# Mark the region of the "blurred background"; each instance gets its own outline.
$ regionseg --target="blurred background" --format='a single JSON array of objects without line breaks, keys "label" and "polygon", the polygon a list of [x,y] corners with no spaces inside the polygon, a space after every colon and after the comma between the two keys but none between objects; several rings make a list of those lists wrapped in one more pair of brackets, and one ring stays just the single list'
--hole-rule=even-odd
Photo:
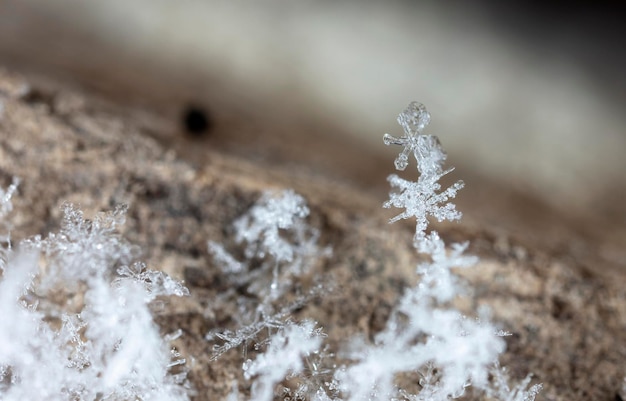
[{"label": "blurred background", "polygon": [[[384,177],[391,172],[396,151],[382,146],[382,133],[401,134],[394,119],[412,99],[426,104],[433,118],[427,132],[439,136],[459,177],[469,182],[459,202],[469,208],[465,215],[529,233],[571,238],[573,230],[590,241],[591,250],[612,263],[626,266],[626,28],[624,11],[618,2],[460,1],[381,1],[271,0],[261,1],[215,0],[114,0],[102,1],[66,0],[5,0],[0,3],[0,63],[34,73],[49,74],[79,83],[123,102],[158,112],[158,121],[147,122],[151,133],[196,163],[202,164],[205,146],[288,167],[308,168],[311,172],[350,182],[383,198],[387,188]],[[200,118],[206,139],[178,136],[190,117]]]}]

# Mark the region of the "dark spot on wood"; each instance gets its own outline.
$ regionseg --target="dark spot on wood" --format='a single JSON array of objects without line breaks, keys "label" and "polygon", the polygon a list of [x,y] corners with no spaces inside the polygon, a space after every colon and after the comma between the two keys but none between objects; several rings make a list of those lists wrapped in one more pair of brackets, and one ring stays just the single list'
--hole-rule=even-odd
[{"label": "dark spot on wood", "polygon": [[195,267],[184,267],[184,280],[187,285],[192,287],[209,288],[214,284],[214,278],[207,270]]},{"label": "dark spot on wood", "polygon": [[53,93],[47,92],[37,88],[31,88],[23,94],[21,98],[25,103],[29,104],[44,103],[48,104],[52,102],[54,95]]},{"label": "dark spot on wood", "polygon": [[37,88],[31,88],[21,96],[21,99],[24,103],[35,106],[36,105],[44,106],[47,112],[54,112],[54,105],[55,93]]},{"label": "dark spot on wood", "polygon": [[551,297],[552,304],[551,313],[554,318],[558,320],[571,320],[573,317],[573,312],[571,307],[569,303],[565,300],[558,297]]},{"label": "dark spot on wood", "polygon": [[182,121],[185,131],[191,136],[200,138],[206,136],[212,127],[212,122],[206,109],[198,106],[188,106],[183,112]]}]

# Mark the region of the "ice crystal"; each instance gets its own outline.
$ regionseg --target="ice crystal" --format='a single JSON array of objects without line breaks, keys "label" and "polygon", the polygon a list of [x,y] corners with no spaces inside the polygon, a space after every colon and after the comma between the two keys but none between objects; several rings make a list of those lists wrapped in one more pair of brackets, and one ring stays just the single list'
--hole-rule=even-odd
[{"label": "ice crystal", "polygon": [[207,341],[212,342],[216,339],[222,340],[222,345],[216,344],[212,347],[213,352],[211,360],[217,360],[223,354],[231,349],[235,348],[253,341],[263,330],[273,328],[278,329],[284,325],[285,314],[281,313],[276,315],[265,317],[251,324],[242,327],[234,331],[230,330],[221,330],[209,333],[204,337]]},{"label": "ice crystal", "polygon": [[277,262],[292,261],[294,257],[295,247],[281,233],[292,229],[296,236],[303,234],[303,219],[309,214],[309,210],[303,197],[291,190],[287,190],[279,193],[266,192],[256,204],[246,214],[236,221],[234,225],[237,233],[236,238],[238,242],[247,242],[246,257],[252,257],[256,255],[263,257],[267,254],[271,255]]},{"label": "ice crystal", "polygon": [[[293,278],[300,277],[307,273],[316,261],[330,255],[330,248],[322,248],[318,247],[319,231],[307,224],[305,218],[309,215],[309,210],[303,197],[290,190],[276,192],[266,191],[249,211],[234,222],[236,242],[245,246],[244,251],[247,261],[240,261],[227,252],[224,246],[213,241],[208,241],[208,248],[218,266],[231,280],[239,285],[248,285],[248,291],[268,300],[276,300],[290,287]],[[250,264],[259,265],[254,269],[249,268]]]},{"label": "ice crystal", "polygon": [[396,168],[403,171],[408,163],[408,156],[412,153],[416,160],[419,176],[417,182],[406,180],[396,175],[389,175],[388,180],[397,191],[390,194],[390,199],[382,205],[386,208],[394,207],[406,210],[389,220],[392,223],[402,219],[416,218],[416,227],[415,240],[416,246],[424,237],[430,215],[440,222],[447,220],[457,220],[461,218],[461,213],[457,211],[454,204],[448,203],[464,185],[463,181],[458,181],[443,191],[439,182],[442,177],[451,172],[452,168],[444,170],[443,166],[446,156],[437,137],[430,135],[421,134],[430,120],[430,115],[423,105],[413,101],[398,117],[398,123],[403,127],[405,135],[398,139],[386,133],[384,139],[385,144],[399,144],[405,148],[395,161]]},{"label": "ice crystal", "polygon": [[274,386],[288,376],[300,373],[304,367],[303,358],[318,350],[322,342],[322,334],[320,330],[315,328],[315,322],[309,321],[298,323],[289,323],[283,327],[271,337],[266,351],[258,356],[254,361],[248,360],[244,365],[244,375],[246,379],[255,378],[251,390],[254,401],[271,401],[274,397]]},{"label": "ice crystal", "polygon": [[532,385],[529,389],[528,387],[532,379],[532,375],[528,375],[519,383],[511,389],[509,385],[509,377],[506,368],[501,367],[497,362],[492,370],[493,385],[487,389],[487,395],[492,398],[499,401],[534,401],[536,397],[542,389],[542,384],[538,384]]},{"label": "ice crystal", "polygon": [[474,256],[463,255],[469,243],[457,244],[459,243],[452,244],[451,249],[447,250],[444,243],[437,232],[432,232],[419,243],[419,252],[430,255],[432,262],[424,262],[419,264],[416,270],[421,280],[418,288],[423,294],[427,293],[434,298],[440,303],[450,301],[459,291],[458,279],[451,269],[456,268],[465,268],[473,266],[478,262],[478,258]]},{"label": "ice crystal", "polygon": [[19,184],[19,178],[14,177],[11,185],[5,190],[0,187],[0,219],[4,218],[7,214],[11,212],[13,208],[12,202],[11,200],[16,191]]},{"label": "ice crystal", "polygon": [[247,270],[245,264],[237,260],[229,253],[225,249],[222,244],[220,244],[214,241],[208,241],[208,248],[209,252],[213,255],[214,260],[217,264],[219,269],[224,273],[229,276],[238,275]]},{"label": "ice crystal", "polygon": [[[333,374],[322,366],[323,353],[318,352],[322,335],[312,322],[293,323],[290,318],[296,309],[300,309],[312,298],[329,291],[329,286],[314,285],[293,301],[285,304],[281,296],[291,286],[291,278],[300,278],[316,260],[329,256],[329,248],[320,248],[317,244],[319,233],[303,220],[309,213],[303,198],[290,190],[277,193],[265,193],[249,211],[236,221],[235,226],[238,241],[246,246],[244,253],[250,259],[244,262],[238,261],[219,244],[209,241],[209,249],[222,272],[240,286],[247,286],[247,293],[257,295],[257,300],[237,298],[242,314],[233,317],[241,326],[233,330],[216,329],[206,335],[206,340],[213,343],[211,360],[215,360],[230,349],[241,347],[245,359],[251,344],[255,351],[266,349],[254,361],[248,360],[244,363],[244,373],[247,380],[254,379],[252,386],[252,399],[264,401],[273,399],[277,383],[287,379],[293,386],[283,388],[283,397],[296,400],[306,400],[324,384],[322,377],[330,378]],[[267,284],[269,277],[271,283],[268,291]]]},{"label": "ice crystal", "polygon": [[451,221],[460,219],[462,215],[456,208],[454,204],[448,202],[449,199],[454,198],[459,190],[463,188],[464,183],[459,181],[452,185],[442,192],[437,192],[442,188],[438,181],[444,174],[438,174],[429,177],[421,176],[419,180],[415,182],[403,179],[396,175],[391,175],[388,179],[392,187],[399,189],[399,192],[390,193],[390,199],[383,204],[384,208],[396,207],[405,209],[403,212],[390,219],[391,223],[404,219],[415,218],[416,222],[416,228],[415,237],[416,243],[425,236],[425,232],[428,226],[428,216],[432,216],[440,222],[447,220]]},{"label": "ice crystal", "polygon": [[62,283],[72,289],[79,283],[92,281],[98,282],[110,276],[119,266],[131,264],[139,255],[139,248],[131,244],[119,234],[118,230],[125,222],[127,206],[123,205],[117,206],[114,211],[107,213],[100,213],[90,220],[85,218],[83,211],[73,204],[66,203],[62,206],[63,216],[60,232],[52,233],[45,239],[36,237],[24,243],[42,252],[44,256],[46,275],[42,277],[42,287],[49,288]]},{"label": "ice crystal", "polygon": [[[229,349],[243,345],[244,353],[252,342],[255,351],[265,350],[244,363],[244,377],[252,381],[251,394],[253,400],[268,401],[278,395],[286,399],[324,401],[380,401],[403,399],[414,401],[442,401],[462,396],[470,386],[509,401],[532,401],[541,387],[536,385],[525,391],[527,380],[512,390],[498,382],[492,390],[489,381],[490,369],[504,350],[503,332],[490,323],[488,313],[481,309],[475,318],[465,316],[455,309],[453,301],[463,290],[461,279],[455,273],[455,269],[472,267],[478,258],[465,254],[468,243],[447,246],[436,231],[427,232],[430,217],[440,221],[461,219],[461,214],[450,201],[464,185],[460,180],[442,191],[439,180],[453,169],[444,170],[445,153],[436,137],[422,134],[431,117],[422,104],[413,103],[397,118],[405,134],[400,139],[385,134],[385,144],[400,144],[405,148],[395,161],[397,169],[405,169],[410,153],[417,159],[418,181],[411,181],[392,175],[388,180],[396,190],[383,207],[404,208],[403,212],[392,218],[391,222],[409,218],[417,219],[413,247],[426,258],[417,265],[416,272],[420,280],[415,286],[406,290],[392,310],[384,329],[370,341],[363,337],[352,338],[340,356],[346,365],[327,367],[320,349],[321,334],[311,322],[293,323],[289,317],[293,309],[283,308],[275,313],[275,284],[299,273],[293,267],[324,253],[315,245],[319,234],[303,222],[309,211],[303,199],[291,191],[266,194],[234,224],[238,242],[245,245],[244,254],[256,263],[239,262],[219,244],[209,241],[209,248],[225,275],[240,278],[235,282],[247,286],[247,291],[258,295],[261,300],[251,316],[253,321],[233,331],[215,331],[207,335],[207,340],[223,342],[213,347],[214,359]],[[398,387],[398,378],[419,377],[415,394]],[[258,291],[258,284],[272,270],[272,292]],[[280,382],[284,383],[281,394],[276,393]]]},{"label": "ice crystal", "polygon": [[335,376],[342,392],[347,396],[347,400],[364,400],[381,401],[396,398],[398,390],[394,384],[397,374],[405,372],[420,372],[430,366],[436,367],[438,375],[422,385],[425,397],[415,399],[434,400],[443,400],[462,395],[469,383],[480,388],[486,387],[488,369],[504,349],[504,343],[497,335],[493,326],[488,323],[466,318],[456,310],[440,308],[434,299],[417,289],[407,292],[382,332],[377,335],[374,344],[358,343],[353,341],[352,348],[348,356],[357,363],[337,372]]},{"label": "ice crystal", "polygon": [[215,342],[217,338],[222,344],[214,344],[212,348],[213,352],[211,360],[216,360],[223,354],[231,349],[252,343],[260,344],[263,341],[258,338],[261,332],[265,330],[269,331],[279,329],[285,325],[294,311],[302,307],[312,298],[316,296],[321,292],[327,290],[318,285],[306,294],[297,298],[294,301],[282,306],[278,311],[274,312],[268,303],[263,303],[256,308],[255,319],[252,323],[244,325],[236,330],[222,330],[220,329],[209,332],[205,337],[208,342]]},{"label": "ice crystal", "polygon": [[404,135],[398,138],[386,133],[383,138],[386,145],[393,144],[403,146],[403,150],[399,155],[394,162],[396,169],[403,170],[408,166],[409,156],[412,152],[418,164],[418,169],[422,174],[437,173],[441,173],[441,168],[447,156],[439,144],[437,137],[422,134],[422,132],[430,122],[430,115],[425,106],[417,102],[411,102],[407,108],[399,115],[397,120],[404,130]]},{"label": "ice crystal", "polygon": [[146,293],[146,297],[145,302],[150,302],[159,296],[178,296],[180,297],[189,295],[189,290],[182,284],[163,272],[148,270],[144,262],[136,262],[128,266],[122,266],[116,271],[120,277],[113,281],[117,285],[123,284],[124,280],[129,279],[141,285]]},{"label": "ice crystal", "polygon": [[404,327],[388,324],[387,329],[378,335],[376,345],[358,349],[353,355],[359,362],[336,375],[343,391],[350,395],[350,400],[383,400],[395,397],[397,390],[393,383],[397,374],[403,372],[419,372],[431,365],[436,367],[438,375],[420,383],[429,400],[446,400],[450,397],[454,398],[462,394],[470,382],[479,389],[486,386],[488,368],[504,349],[504,344],[495,334],[492,326],[462,317],[457,311],[434,308],[426,302],[421,304],[414,303],[406,318],[410,322]]},{"label": "ice crystal", "polygon": [[0,187],[0,230],[2,230],[0,233],[0,273],[4,270],[11,251],[11,235],[10,237],[11,225],[4,219],[13,209],[12,198],[16,191],[19,184],[19,180],[17,177],[13,177],[12,183],[6,190]]},{"label": "ice crystal", "polygon": [[19,242],[19,252],[8,251],[7,264],[0,279],[0,305],[2,317],[0,323],[0,399],[8,401],[29,399],[76,400],[80,401],[145,399],[171,401],[188,399],[187,390],[182,384],[185,374],[170,374],[170,368],[181,363],[180,355],[170,352],[167,339],[161,336],[152,316],[148,303],[158,295],[186,295],[186,289],[163,273],[148,271],[143,264],[129,264],[136,254],[136,248],[123,239],[118,230],[124,220],[126,207],[120,207],[110,213],[100,214],[92,220],[85,219],[82,211],[73,205],[65,204],[61,231],[48,236]]},{"label": "ice crystal", "polygon": [[[404,131],[404,137],[395,138],[386,133],[384,138],[385,144],[397,144],[405,147],[394,163],[396,168],[402,170],[407,166],[409,154],[413,154],[417,162],[418,181],[409,181],[392,174],[388,181],[399,191],[391,194],[384,207],[405,208],[404,212],[392,218],[391,222],[415,217],[416,227],[413,246],[429,260],[419,263],[416,270],[421,279],[415,287],[407,289],[393,310],[383,330],[376,335],[373,343],[353,341],[345,357],[353,363],[338,370],[334,377],[344,400],[355,401],[379,401],[402,398],[412,401],[442,401],[462,396],[469,386],[483,391],[489,388],[489,369],[506,347],[499,331],[490,323],[486,313],[479,311],[480,319],[468,318],[455,309],[450,301],[459,296],[461,289],[460,280],[452,269],[469,267],[477,263],[477,258],[463,254],[469,244],[453,244],[449,249],[436,231],[426,232],[431,216],[439,221],[460,219],[461,215],[449,201],[464,186],[460,180],[443,191],[439,180],[453,169],[444,170],[445,153],[436,137],[422,134],[431,117],[423,105],[414,102],[397,118]],[[419,392],[413,394],[396,386],[399,374],[419,374]],[[527,394],[533,398],[540,387],[533,387]],[[506,398],[507,401],[523,401],[516,398]]]}]

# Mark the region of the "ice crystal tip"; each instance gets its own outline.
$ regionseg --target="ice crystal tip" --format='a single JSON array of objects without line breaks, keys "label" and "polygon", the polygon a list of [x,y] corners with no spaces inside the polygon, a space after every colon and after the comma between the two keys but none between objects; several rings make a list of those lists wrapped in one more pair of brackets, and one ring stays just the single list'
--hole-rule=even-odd
[{"label": "ice crystal tip", "polygon": [[405,110],[399,115],[397,120],[404,130],[404,135],[400,137],[395,137],[389,134],[385,134],[383,138],[385,145],[398,145],[403,147],[403,149],[394,162],[395,166],[397,170],[404,170],[408,165],[409,156],[412,152],[418,162],[418,170],[422,173],[427,173],[427,169],[432,168],[428,164],[435,163],[434,171],[441,172],[441,165],[445,159],[445,155],[439,144],[438,139],[434,136],[421,133],[430,122],[430,115],[423,104],[416,102],[411,102]]},{"label": "ice crystal tip", "polygon": [[383,137],[383,141],[385,145],[387,145],[394,144],[396,140],[393,136],[387,133],[385,133]]},{"label": "ice crystal tip", "polygon": [[397,122],[403,127],[405,134],[413,136],[416,134],[421,134],[424,129],[430,122],[430,115],[425,106],[418,102],[412,101],[407,107],[398,117]]},{"label": "ice crystal tip", "polygon": [[408,165],[408,157],[403,153],[402,153],[395,159],[394,164],[396,169],[401,171],[405,170]]}]

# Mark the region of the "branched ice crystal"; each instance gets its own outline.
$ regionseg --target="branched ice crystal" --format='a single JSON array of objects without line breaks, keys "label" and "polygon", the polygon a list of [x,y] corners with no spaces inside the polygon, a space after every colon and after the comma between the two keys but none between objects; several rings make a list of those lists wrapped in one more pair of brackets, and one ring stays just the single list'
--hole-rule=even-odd
[{"label": "branched ice crystal", "polygon": [[246,249],[246,257],[252,257],[257,254],[262,257],[268,254],[275,258],[277,262],[292,261],[294,257],[294,246],[281,235],[286,230],[298,231],[304,224],[304,219],[309,215],[309,210],[303,197],[297,194],[292,190],[287,190],[280,193],[265,192],[258,202],[252,207],[250,211],[235,222],[235,228],[237,232],[237,241],[241,243],[245,241],[248,245]]},{"label": "branched ice crystal", "polygon": [[[471,267],[478,259],[464,254],[468,244],[454,244],[449,249],[435,230],[426,233],[430,216],[438,220],[457,220],[462,216],[449,201],[465,185],[460,180],[443,190],[439,180],[453,169],[444,170],[445,153],[436,137],[421,134],[431,118],[423,105],[413,102],[397,119],[406,134],[400,138],[384,135],[385,144],[398,144],[405,148],[395,161],[396,169],[403,170],[407,165],[410,152],[417,159],[418,181],[409,181],[392,174],[388,179],[391,185],[397,189],[384,204],[384,208],[395,207],[405,210],[389,221],[393,222],[408,218],[416,218],[416,230],[413,244],[417,251],[426,255],[429,260],[418,265],[416,271],[421,279],[415,287],[406,290],[400,301],[393,310],[385,328],[375,336],[373,344],[363,341],[355,343],[346,357],[355,362],[338,370],[334,376],[341,394],[349,401],[380,401],[403,398],[412,401],[444,401],[462,396],[470,385],[479,390],[488,388],[489,368],[506,346],[499,331],[486,319],[472,319],[466,317],[450,303],[461,291],[461,281],[453,269]],[[421,375],[418,395],[397,387],[398,376],[409,372]],[[533,387],[522,394],[531,401],[540,388]],[[523,401],[518,398],[505,398],[512,401]],[[523,393],[515,390],[514,395]],[[505,389],[506,396],[511,392]]]},{"label": "branched ice crystal", "polygon": [[[305,220],[310,212],[303,197],[290,190],[277,192],[266,191],[250,210],[234,222],[235,241],[245,246],[244,255],[248,258],[248,263],[239,261],[225,250],[222,245],[209,241],[208,247],[218,265],[234,282],[249,284],[248,291],[259,295],[267,300],[276,300],[291,285],[291,279],[306,274],[318,258],[329,256],[331,248],[321,248],[317,245],[320,231],[308,225]],[[266,271],[271,271],[272,276],[269,285],[269,298],[268,298],[266,282],[263,278]],[[252,260],[260,263],[259,268],[249,269]]]},{"label": "branched ice crystal", "polygon": [[429,175],[432,173],[441,173],[443,163],[446,159],[446,155],[435,136],[421,134],[430,121],[430,115],[423,104],[416,102],[411,102],[407,108],[399,115],[397,120],[404,130],[404,136],[397,138],[389,134],[384,135],[384,141],[385,145],[393,144],[403,146],[403,149],[394,162],[396,169],[403,170],[407,167],[408,163],[409,154],[413,153],[418,163],[418,170],[424,175]]},{"label": "branched ice crystal", "polygon": [[0,187],[0,218],[5,217],[13,208],[12,204],[11,199],[17,188],[19,184],[19,178],[14,177],[11,185],[5,190]]},{"label": "branched ice crystal", "polygon": [[[4,401],[40,399],[61,400],[157,400],[180,401],[189,399],[185,385],[186,372],[179,354],[171,352],[166,338],[162,338],[153,317],[149,302],[162,295],[187,295],[187,289],[164,273],[147,270],[142,263],[129,264],[137,253],[136,248],[124,239],[119,229],[124,222],[126,207],[117,207],[114,212],[100,214],[91,219],[86,219],[82,210],[72,204],[65,204],[63,221],[60,232],[19,242],[18,251],[8,249],[0,282],[0,399]],[[172,372],[171,367],[177,367],[181,373]],[[5,197],[15,189],[3,192]]]},{"label": "branched ice crystal", "polygon": [[270,338],[268,348],[253,361],[249,360],[244,365],[244,377],[248,379],[255,377],[251,390],[252,399],[260,401],[271,401],[274,397],[274,386],[289,375],[298,375],[304,368],[303,357],[307,357],[318,350],[322,342],[323,334],[319,328],[315,328],[316,323],[312,321],[304,321],[300,323],[288,323]]},{"label": "branched ice crystal", "polygon": [[160,271],[155,271],[147,269],[145,263],[141,262],[136,262],[130,265],[125,265],[117,269],[117,272],[120,277],[114,280],[113,284],[117,286],[121,285],[126,280],[131,280],[141,285],[145,291],[145,301],[150,302],[159,296],[189,296],[189,290],[181,283],[173,279],[168,275]]},{"label": "branched ice crystal", "polygon": [[396,175],[390,175],[388,180],[392,186],[398,188],[400,192],[390,193],[390,199],[383,204],[384,208],[396,207],[405,209],[405,211],[389,220],[392,223],[402,219],[414,217],[416,221],[415,243],[418,244],[420,239],[424,237],[428,224],[427,216],[431,216],[435,218],[440,222],[447,220],[451,221],[460,219],[462,214],[456,210],[455,205],[451,203],[447,203],[449,199],[454,198],[459,190],[463,188],[464,184],[461,180],[457,182],[442,192],[436,192],[441,189],[441,185],[437,181],[442,175],[431,176],[429,181],[422,177],[416,182],[405,180]]},{"label": "branched ice crystal", "polygon": [[478,261],[477,257],[464,254],[468,244],[467,242],[462,244],[456,243],[452,244],[451,249],[447,250],[445,244],[436,231],[433,231],[420,242],[418,250],[422,253],[429,254],[432,260],[430,263],[424,262],[419,264],[416,271],[421,277],[420,285],[416,288],[420,296],[427,295],[436,299],[440,304],[451,300],[458,293],[457,275],[452,272],[452,268],[466,268],[475,265]]},{"label": "branched ice crystal", "polygon": [[19,180],[17,177],[13,177],[12,183],[6,190],[0,187],[0,263],[0,272],[4,271],[11,248],[11,235],[10,237],[11,224],[5,221],[5,217],[13,210],[12,198],[19,184]]},{"label": "branched ice crystal", "polygon": [[529,389],[528,387],[532,379],[532,375],[530,374],[524,379],[512,388],[508,385],[509,377],[506,368],[501,367],[497,362],[491,372],[493,379],[493,385],[487,389],[487,395],[491,398],[501,401],[534,401],[536,397],[542,388],[542,384],[538,384],[532,385]]},{"label": "branched ice crystal", "polygon": [[405,135],[398,139],[386,133],[384,139],[385,144],[397,144],[403,146],[403,150],[395,162],[396,168],[402,170],[407,166],[409,153],[413,153],[417,163],[417,168],[420,174],[416,182],[405,180],[396,175],[389,176],[388,182],[399,191],[390,194],[390,199],[384,203],[383,208],[397,207],[406,210],[389,220],[392,223],[404,219],[414,217],[416,221],[415,246],[418,247],[420,242],[424,238],[428,223],[428,216],[432,216],[440,222],[447,220],[451,221],[460,219],[461,213],[456,210],[454,204],[448,202],[464,185],[463,181],[458,181],[442,192],[439,180],[454,169],[442,170],[446,155],[437,137],[429,135],[423,135],[422,131],[430,121],[430,115],[424,106],[417,102],[413,102],[398,116],[398,123],[403,127]]}]

